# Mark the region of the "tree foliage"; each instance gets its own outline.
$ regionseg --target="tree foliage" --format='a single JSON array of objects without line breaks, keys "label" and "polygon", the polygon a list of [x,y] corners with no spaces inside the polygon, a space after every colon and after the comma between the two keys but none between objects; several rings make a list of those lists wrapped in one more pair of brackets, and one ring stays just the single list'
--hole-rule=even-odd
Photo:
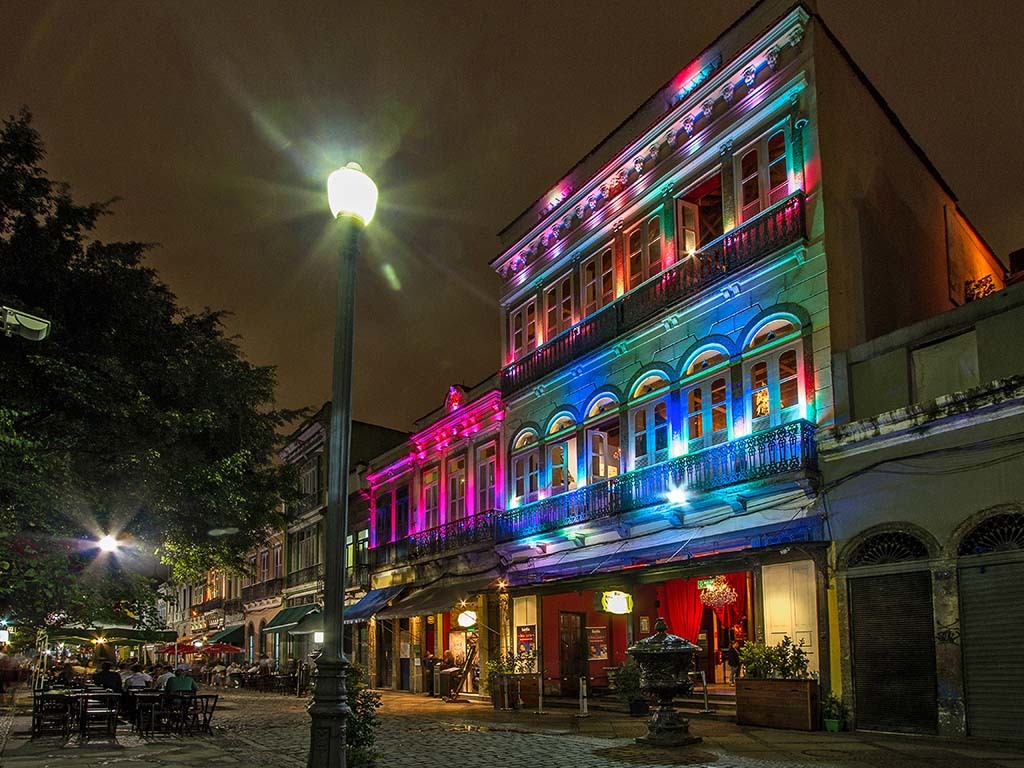
[{"label": "tree foliage", "polygon": [[[291,484],[287,469],[273,464],[278,428],[297,415],[274,407],[275,371],[246,362],[234,339],[225,335],[221,311],[185,311],[145,261],[146,243],[98,241],[94,234],[99,217],[110,214],[110,204],[77,204],[66,185],[51,181],[42,168],[43,146],[26,110],[4,121],[0,130],[0,303],[50,319],[51,335],[41,343],[0,335],[0,612],[27,623],[65,623],[90,619],[144,622],[151,599],[153,569],[130,559],[148,544],[180,578],[194,577],[209,567],[238,567],[243,554],[277,519],[279,492]],[[89,541],[110,530],[140,545],[101,562]]]}]

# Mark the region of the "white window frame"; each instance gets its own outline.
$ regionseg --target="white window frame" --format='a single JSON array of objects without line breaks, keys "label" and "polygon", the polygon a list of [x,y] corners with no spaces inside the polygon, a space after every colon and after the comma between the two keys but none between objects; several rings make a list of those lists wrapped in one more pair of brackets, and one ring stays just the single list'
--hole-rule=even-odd
[{"label": "white window frame", "polygon": [[[657,464],[667,460],[670,456],[671,446],[671,426],[668,396],[659,396],[634,407],[629,410],[629,440],[631,469],[637,469]],[[643,455],[639,455],[636,449],[637,443],[636,416],[642,412],[645,418],[644,437],[645,451]],[[656,421],[656,415],[659,404],[664,407],[664,421],[660,426]],[[664,431],[664,447],[657,449],[657,440],[659,429]]]},{"label": "white window frame", "polygon": [[[791,149],[791,139],[788,122],[782,122],[772,127],[734,154],[735,197],[737,222],[742,223],[751,219],[787,197],[791,194],[790,182],[792,163],[790,155]],[[756,179],[758,187],[757,210],[746,211],[747,207],[752,206],[754,202],[744,205],[743,186],[745,182]],[[768,147],[771,139],[781,133],[783,137],[784,149],[782,156],[773,163],[769,163]],[[743,158],[752,151],[757,151],[757,163],[756,172],[744,178],[742,165]],[[784,166],[784,181],[774,187],[770,186],[770,165],[775,165],[780,159]]]},{"label": "white window frame", "polygon": [[[421,476],[422,480],[423,517],[424,523],[423,530],[428,530],[440,525],[440,464],[424,469]],[[427,477],[433,474],[433,481],[428,483]]]},{"label": "white window frame", "polygon": [[[803,347],[802,338],[762,352],[758,349],[751,350],[749,358],[744,361],[743,368],[744,398],[745,416],[750,427],[749,433],[757,432],[796,420],[801,418],[806,401]],[[789,351],[795,352],[796,364],[797,403],[781,409],[781,395],[779,363],[782,356]],[[767,364],[767,392],[769,412],[766,416],[755,417],[753,403],[752,371],[757,364],[763,362]]]},{"label": "white window frame", "polygon": [[477,514],[498,508],[497,487],[497,470],[498,449],[496,441],[491,441],[476,448],[475,475],[476,506],[475,513]]},{"label": "white window frame", "polygon": [[[512,360],[518,360],[537,348],[537,312],[536,299],[532,297],[509,314],[509,347]],[[521,336],[517,341],[517,334],[516,323],[518,318],[522,322]],[[532,309],[532,321],[529,315]]]},{"label": "white window frame", "polygon": [[462,519],[466,516],[467,463],[465,453],[447,459],[447,469],[446,522]]},{"label": "white window frame", "polygon": [[563,332],[571,328],[574,323],[575,310],[572,283],[572,273],[568,272],[547,286],[544,291],[545,311],[545,341],[549,341]]},{"label": "white window frame", "polygon": [[[581,318],[587,317],[615,301],[615,270],[614,249],[610,243],[601,247],[593,255],[582,261],[580,268],[580,283],[581,289],[580,296]],[[587,279],[587,269],[591,264],[595,275],[591,281]],[[593,295],[588,297],[588,290],[592,290]]]},{"label": "white window frame", "polygon": [[534,443],[530,448],[522,450],[512,455],[511,461],[512,469],[512,481],[511,496],[517,500],[518,504],[525,504],[535,501],[539,498],[540,482],[540,446]]},{"label": "white window frame", "polygon": [[[576,446],[576,437],[574,433],[553,440],[545,446],[548,484],[551,494],[554,495],[573,490],[577,487],[576,474],[577,455]],[[555,484],[555,474],[557,466],[561,468],[563,479],[561,483]],[[562,460],[560,465],[555,465],[555,454],[561,448]]]},{"label": "white window frame", "polygon": [[[718,371],[685,384],[682,391],[683,425],[687,447],[687,452],[691,453],[729,441],[731,429],[731,381],[728,369]],[[717,405],[724,406],[725,422],[723,429],[713,430],[714,410]],[[714,384],[723,378],[725,383],[724,399],[720,404],[713,403]],[[701,394],[701,408],[699,413],[691,412],[691,394],[698,389]],[[692,435],[692,420],[695,416],[700,418],[701,434],[698,438]]]},{"label": "white window frame", "polygon": [[[664,270],[665,266],[664,226],[662,220],[662,210],[659,208],[623,233],[623,249],[627,282],[630,291]],[[658,232],[659,256],[656,266],[651,261],[650,246],[653,241],[649,236],[649,226],[653,220],[657,222]],[[640,253],[641,272],[639,276],[634,276],[631,263],[634,253]],[[641,251],[631,250],[630,242],[632,235],[639,231],[641,235]]]}]

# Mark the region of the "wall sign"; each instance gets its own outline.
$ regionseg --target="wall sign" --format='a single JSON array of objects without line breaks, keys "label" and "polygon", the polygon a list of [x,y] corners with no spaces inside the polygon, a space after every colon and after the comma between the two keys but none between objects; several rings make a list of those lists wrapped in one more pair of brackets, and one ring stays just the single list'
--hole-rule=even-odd
[{"label": "wall sign", "polygon": [[608,651],[608,626],[586,626],[589,660],[593,661],[600,660],[606,660],[609,658]]},{"label": "wall sign", "polygon": [[631,594],[621,591],[616,590],[602,592],[600,597],[601,611],[608,613],[620,615],[632,613],[633,609],[633,599]]}]

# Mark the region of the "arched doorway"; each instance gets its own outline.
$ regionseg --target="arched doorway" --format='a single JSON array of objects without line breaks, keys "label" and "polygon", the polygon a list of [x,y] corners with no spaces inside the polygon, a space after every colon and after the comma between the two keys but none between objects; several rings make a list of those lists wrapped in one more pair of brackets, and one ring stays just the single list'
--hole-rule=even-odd
[{"label": "arched doorway", "polygon": [[937,684],[931,573],[928,562],[929,550],[920,537],[902,530],[885,530],[868,535],[852,548],[846,559],[849,606],[854,708],[857,729],[935,733],[938,726]]},{"label": "arched doorway", "polygon": [[960,598],[961,632],[968,734],[993,738],[1022,739],[1021,724],[1024,720],[1024,648],[1019,639],[1024,623],[1024,512],[1007,510],[991,514],[970,528],[961,539],[957,548]]}]

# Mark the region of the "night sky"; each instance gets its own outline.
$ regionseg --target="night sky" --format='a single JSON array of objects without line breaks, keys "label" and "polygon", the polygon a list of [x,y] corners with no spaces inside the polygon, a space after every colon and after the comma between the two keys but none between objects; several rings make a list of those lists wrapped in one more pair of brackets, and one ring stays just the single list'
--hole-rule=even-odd
[{"label": "night sky", "polygon": [[[0,13],[0,111],[5,117],[27,104],[47,146],[50,177],[69,181],[80,202],[121,197],[101,236],[159,243],[150,260],[186,306],[226,308],[249,360],[278,367],[282,406],[317,405],[329,397],[334,304],[334,249],[323,183],[332,168],[355,159],[376,179],[382,196],[359,273],[354,416],[401,429],[442,403],[448,383],[475,384],[499,366],[498,279],[486,265],[498,252],[497,232],[544,192],[601,139],[751,5],[748,0],[490,3],[486,2],[110,2],[13,0]],[[959,196],[962,207],[1001,257],[1024,244],[1024,95],[1020,69],[1024,3],[950,0],[821,0],[822,14]]]}]

